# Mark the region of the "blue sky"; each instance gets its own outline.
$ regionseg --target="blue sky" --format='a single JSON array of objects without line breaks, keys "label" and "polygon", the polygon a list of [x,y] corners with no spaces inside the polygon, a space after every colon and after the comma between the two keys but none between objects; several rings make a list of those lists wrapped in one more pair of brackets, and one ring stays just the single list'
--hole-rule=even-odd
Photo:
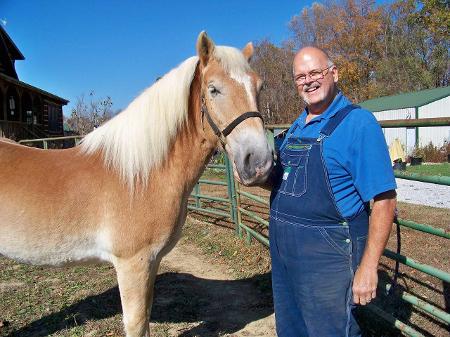
[{"label": "blue sky", "polygon": [[64,109],[65,116],[69,114],[77,98],[93,90],[98,98],[108,95],[112,97],[114,110],[125,108],[140,92],[153,83],[156,78],[164,74],[188,57],[194,55],[196,38],[201,30],[206,30],[216,43],[241,47],[250,41],[258,41],[267,38],[278,45],[290,35],[287,25],[291,17],[300,12],[303,7],[309,5],[313,1],[172,1],[64,0],[0,0],[0,19],[7,21],[5,29],[27,59],[15,63],[20,80],[72,101]]}]

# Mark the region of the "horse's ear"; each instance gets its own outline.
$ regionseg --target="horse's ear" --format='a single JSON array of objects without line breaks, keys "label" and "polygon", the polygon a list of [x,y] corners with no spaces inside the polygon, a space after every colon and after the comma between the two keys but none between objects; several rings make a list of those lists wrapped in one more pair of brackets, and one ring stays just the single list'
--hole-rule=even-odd
[{"label": "horse's ear", "polygon": [[202,31],[199,35],[197,41],[197,52],[200,60],[203,66],[206,66],[213,53],[215,46],[213,41],[208,37],[206,32]]},{"label": "horse's ear", "polygon": [[246,44],[246,45],[242,50],[242,52],[244,56],[247,60],[249,62],[251,58],[252,57],[254,52],[254,48],[252,42],[250,42]]}]

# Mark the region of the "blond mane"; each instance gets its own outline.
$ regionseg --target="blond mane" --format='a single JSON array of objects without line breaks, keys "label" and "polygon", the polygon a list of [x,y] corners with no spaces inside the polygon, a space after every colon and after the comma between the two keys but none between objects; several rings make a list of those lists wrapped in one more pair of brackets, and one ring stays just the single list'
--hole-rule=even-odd
[{"label": "blond mane", "polygon": [[[171,142],[180,128],[187,119],[190,88],[198,61],[198,57],[191,57],[186,60],[161,78],[132,101],[127,108],[103,125],[86,135],[81,144],[81,150],[88,155],[101,150],[106,165],[118,171],[125,183],[132,187],[138,182],[147,183],[150,170],[160,165],[166,159]],[[245,73],[250,67],[239,49],[230,47],[216,46],[214,56],[220,63],[227,73]]]}]

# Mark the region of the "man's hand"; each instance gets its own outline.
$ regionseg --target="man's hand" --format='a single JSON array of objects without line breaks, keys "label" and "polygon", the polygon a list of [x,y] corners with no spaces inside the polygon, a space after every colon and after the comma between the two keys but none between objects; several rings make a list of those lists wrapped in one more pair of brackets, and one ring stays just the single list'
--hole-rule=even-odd
[{"label": "man's hand", "polygon": [[353,299],[355,304],[365,305],[375,298],[378,279],[377,271],[379,260],[387,243],[392,227],[396,204],[396,193],[394,189],[380,194],[375,197],[370,218],[369,231],[366,245],[360,265],[356,271],[353,282]]},{"label": "man's hand", "polygon": [[376,292],[378,281],[377,268],[370,268],[359,266],[356,272],[354,277],[352,290],[353,292],[353,300],[355,304],[365,305],[371,302],[370,301],[376,297]]}]

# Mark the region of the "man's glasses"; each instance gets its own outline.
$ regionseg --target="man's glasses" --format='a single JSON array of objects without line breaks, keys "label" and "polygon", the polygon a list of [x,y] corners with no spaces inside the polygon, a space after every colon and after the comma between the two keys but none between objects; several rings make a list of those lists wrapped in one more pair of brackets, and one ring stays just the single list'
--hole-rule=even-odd
[{"label": "man's glasses", "polygon": [[294,76],[294,80],[297,85],[304,85],[306,82],[308,77],[313,81],[319,80],[324,78],[327,74],[329,69],[333,67],[334,66],[333,64],[321,70],[314,70],[306,74],[301,74]]}]

